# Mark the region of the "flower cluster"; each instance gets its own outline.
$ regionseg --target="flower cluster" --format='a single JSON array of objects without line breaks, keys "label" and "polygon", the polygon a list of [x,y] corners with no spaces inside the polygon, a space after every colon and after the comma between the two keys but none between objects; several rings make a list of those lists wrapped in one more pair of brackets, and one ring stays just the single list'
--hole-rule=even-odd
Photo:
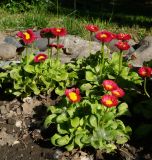
[{"label": "flower cluster", "polygon": [[21,32],[21,31],[17,33],[17,37],[21,38],[25,44],[26,45],[30,44],[34,42],[36,38],[36,36],[33,31],[32,29],[29,29],[24,32]]},{"label": "flower cluster", "polygon": [[81,98],[79,89],[77,88],[70,88],[72,89],[67,89],[65,90],[65,94],[71,102],[75,103],[80,101]]},{"label": "flower cluster", "polygon": [[38,63],[39,62],[45,61],[48,57],[47,55],[43,53],[41,53],[37,54],[34,58],[34,62]]},{"label": "flower cluster", "polygon": [[152,68],[150,67],[142,66],[144,67],[139,68],[138,73],[141,77],[151,77],[152,75]]},{"label": "flower cluster", "polygon": [[124,33],[120,33],[116,35],[116,39],[120,40],[114,45],[121,51],[126,50],[128,50],[130,48],[130,44],[129,46],[128,41],[129,40],[131,39],[131,35],[129,34]]},{"label": "flower cluster", "polygon": [[85,27],[88,31],[93,32],[97,32],[99,29],[99,27],[95,25],[91,24],[87,25]]},{"label": "flower cluster", "polygon": [[[110,94],[106,94],[101,97],[101,103],[106,106],[109,107],[113,107],[118,105],[118,98],[120,98],[124,96],[125,94],[124,90],[117,85],[113,80],[104,80],[102,84],[102,85],[106,91],[110,91]],[[81,98],[80,91],[78,88],[72,88],[70,89],[66,89],[65,92],[66,97],[72,102],[74,103],[79,102]]]},{"label": "flower cluster", "polygon": [[109,107],[113,107],[118,105],[118,98],[120,98],[124,96],[125,94],[124,90],[120,88],[117,84],[118,83],[116,83],[112,80],[104,80],[102,84],[102,85],[106,91],[110,91],[110,94],[106,94],[101,97],[101,103],[106,106]]},{"label": "flower cluster", "polygon": [[64,36],[68,33],[67,32],[65,28],[45,28],[41,30],[40,33],[41,37],[44,38],[54,38],[60,36],[58,37]]}]

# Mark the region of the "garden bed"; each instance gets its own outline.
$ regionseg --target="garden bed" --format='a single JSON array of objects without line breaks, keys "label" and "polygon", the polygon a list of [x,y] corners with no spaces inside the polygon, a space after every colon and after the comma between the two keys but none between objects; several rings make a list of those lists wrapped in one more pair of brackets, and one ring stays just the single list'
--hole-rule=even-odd
[{"label": "garden bed", "polygon": [[[40,37],[48,39],[46,48],[49,53],[29,53],[27,49],[36,39],[35,33],[30,29],[24,32],[18,32],[18,35],[22,40],[25,47],[25,55],[22,55],[20,63],[4,66],[0,72],[1,91],[0,104],[0,139],[1,155],[0,160],[14,159],[21,160],[30,159],[51,160],[55,159],[68,160],[124,160],[133,160],[152,159],[152,145],[150,137],[152,129],[151,122],[152,116],[151,105],[152,101],[151,97],[151,79],[152,71],[151,64],[138,68],[138,71],[124,59],[126,50],[131,48],[127,41],[131,39],[131,35],[122,33],[116,34],[106,31],[98,31],[98,27],[93,25],[89,25],[85,27],[90,33],[90,39],[93,32],[97,32],[95,36],[101,43],[100,50],[93,54],[89,54],[90,50],[88,52],[88,57],[76,59],[65,64],[61,63],[60,54],[60,49],[65,49],[63,45],[59,43],[59,38],[67,34],[66,28],[45,28],[40,31]],[[114,39],[120,40],[113,45],[119,50],[111,54],[109,50],[105,50],[105,44]],[[56,44],[49,43],[51,37],[56,38]],[[51,48],[55,48],[56,53],[54,58]]]},{"label": "garden bed", "polygon": [[[131,137],[131,141],[123,146],[119,147],[119,149],[114,153],[107,154],[102,151],[91,148],[86,148],[82,150],[75,150],[71,152],[66,152],[63,148],[59,148],[51,146],[48,137],[55,131],[51,128],[44,130],[42,122],[44,117],[46,113],[46,104],[51,103],[51,98],[48,103],[45,99],[38,99],[34,98],[30,101],[37,101],[36,103],[41,105],[33,107],[33,114],[28,114],[23,111],[23,104],[26,103],[16,99],[10,100],[6,99],[4,100],[0,100],[1,113],[0,116],[0,127],[1,131],[0,138],[0,153],[1,155],[0,160],[10,160],[8,159],[17,160],[32,160],[36,159],[43,160],[63,159],[72,160],[77,160],[81,159],[88,160],[92,158],[94,160],[102,160],[104,159],[109,160],[113,159],[114,160],[126,160],[130,159],[131,160],[152,160],[152,144],[150,136],[145,138],[138,141],[135,136]],[[139,124],[139,119],[129,118],[131,119],[126,119],[127,123],[131,123],[135,126],[138,121]],[[54,104],[54,99],[53,102]]]}]

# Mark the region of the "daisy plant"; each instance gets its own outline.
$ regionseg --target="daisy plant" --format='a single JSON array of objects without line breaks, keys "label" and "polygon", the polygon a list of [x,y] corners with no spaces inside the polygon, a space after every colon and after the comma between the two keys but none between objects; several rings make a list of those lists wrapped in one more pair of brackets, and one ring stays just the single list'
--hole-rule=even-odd
[{"label": "daisy plant", "polygon": [[144,78],[144,91],[148,98],[150,98],[150,96],[148,92],[147,93],[146,84],[147,78],[152,76],[152,68],[151,67],[143,66],[142,68],[141,66],[138,70],[138,74],[143,78]]},{"label": "daisy plant", "polygon": [[126,103],[122,102],[122,98],[125,94],[124,90],[119,87],[114,81],[110,80],[104,80],[102,84],[92,91],[90,91],[90,95],[86,95],[84,91],[76,87],[72,88],[67,88],[65,91],[65,95],[57,105],[48,107],[48,115],[45,120],[44,125],[46,128],[51,125],[56,125],[57,131],[51,138],[52,144],[56,146],[63,147],[70,151],[75,148],[80,148],[80,149],[84,147],[91,146],[96,149],[100,149],[104,150],[109,153],[109,152],[113,152],[117,148],[117,144],[123,144],[128,141],[131,130],[129,126],[125,127],[125,126],[121,120],[119,120],[119,116],[123,115],[128,114],[128,107]]}]

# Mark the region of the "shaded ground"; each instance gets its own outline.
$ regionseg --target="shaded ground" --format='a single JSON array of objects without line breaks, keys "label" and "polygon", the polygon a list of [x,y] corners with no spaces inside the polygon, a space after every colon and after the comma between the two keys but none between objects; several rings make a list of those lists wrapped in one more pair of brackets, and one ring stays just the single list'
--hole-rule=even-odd
[{"label": "shaded ground", "polygon": [[[97,151],[91,148],[86,148],[82,151],[78,150],[74,150],[70,153],[58,148],[51,146],[48,139],[53,133],[55,129],[51,126],[48,130],[44,130],[43,125],[43,120],[46,114],[46,109],[45,105],[54,104],[55,101],[43,99],[34,98],[32,99],[24,99],[25,102],[15,99],[7,101],[6,100],[0,100],[0,155],[0,160],[37,160],[35,159],[42,160],[53,160],[54,158],[64,160],[152,160],[152,148],[151,141],[148,137],[144,140],[139,141],[135,141],[135,137],[133,137],[132,141],[125,145],[120,147],[115,153],[110,154],[106,154],[99,150]],[[24,107],[27,105],[33,108],[29,112]],[[127,119],[128,123],[135,123],[135,119]],[[36,104],[41,104],[37,107]],[[33,105],[32,107],[31,102]]]}]

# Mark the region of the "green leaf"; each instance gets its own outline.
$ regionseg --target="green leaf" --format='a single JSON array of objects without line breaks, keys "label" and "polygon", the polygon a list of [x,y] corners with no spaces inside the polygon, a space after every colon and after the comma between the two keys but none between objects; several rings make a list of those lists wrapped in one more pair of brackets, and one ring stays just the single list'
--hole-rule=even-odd
[{"label": "green leaf", "polygon": [[73,142],[70,144],[65,146],[65,147],[68,151],[72,151],[74,148],[74,142]]},{"label": "green leaf", "polygon": [[129,115],[128,106],[126,103],[121,103],[117,108],[117,116],[124,115]]},{"label": "green leaf", "polygon": [[68,113],[70,117],[74,117],[73,116],[76,110],[76,107],[71,106],[67,109],[67,113]]},{"label": "green leaf", "polygon": [[52,114],[48,116],[47,117],[44,122],[44,126],[45,128],[49,127],[50,124],[54,122],[54,120],[57,115],[56,114]]},{"label": "green leaf", "polygon": [[70,140],[69,136],[67,135],[66,135],[62,137],[57,139],[57,143],[59,146],[63,146],[68,144]]},{"label": "green leaf", "polygon": [[103,121],[106,122],[114,119],[115,116],[114,115],[112,112],[106,112],[103,116]]},{"label": "green leaf", "polygon": [[110,63],[117,64],[119,64],[119,53],[118,52],[114,52],[113,51],[112,56]]},{"label": "green leaf", "polygon": [[97,137],[92,136],[90,140],[91,144],[95,149],[99,149],[100,146],[104,146],[102,145],[102,141],[101,139],[99,143],[99,138]]},{"label": "green leaf", "polygon": [[112,144],[106,144],[106,152],[109,153],[115,150],[116,149],[117,149],[116,145],[111,143]]},{"label": "green leaf", "polygon": [[58,134],[54,134],[51,138],[51,141],[53,145],[58,146],[57,142],[56,142],[59,138],[63,137],[62,136]]},{"label": "green leaf", "polygon": [[33,91],[35,95],[41,94],[40,93],[40,91],[37,86],[35,81],[33,81],[29,86]]},{"label": "green leaf", "polygon": [[17,97],[21,95],[22,93],[18,91],[14,91],[16,92],[13,92],[13,95],[17,96]]},{"label": "green leaf", "polygon": [[125,144],[128,140],[128,138],[122,134],[119,134],[117,138],[117,139],[116,143],[121,144]]},{"label": "green leaf", "polygon": [[74,117],[76,118],[71,119],[71,126],[75,128],[77,128],[79,125],[79,121],[80,121],[79,117]]},{"label": "green leaf", "polygon": [[55,93],[59,95],[59,96],[63,96],[65,91],[65,89],[63,89],[63,88],[59,86],[59,88],[58,86],[55,90]]},{"label": "green leaf", "polygon": [[18,81],[18,80],[22,78],[19,74],[20,70],[18,69],[12,69],[14,70],[10,71],[10,77],[13,79]]},{"label": "green leaf", "polygon": [[57,131],[61,134],[67,134],[68,133],[67,128],[68,130],[68,127],[66,123],[60,123],[62,124],[58,124],[57,127]]},{"label": "green leaf", "polygon": [[130,69],[127,67],[123,67],[121,72],[121,76],[125,78],[125,79],[128,78],[128,74]]},{"label": "green leaf", "polygon": [[82,117],[80,120],[80,126],[83,126],[84,122],[84,119]]},{"label": "green leaf", "polygon": [[84,145],[81,141],[82,136],[83,138],[83,134],[79,134],[75,136],[75,142],[81,149]]},{"label": "green leaf", "polygon": [[50,86],[50,82],[47,82],[47,81],[44,76],[40,76],[41,81],[45,84],[47,88]]},{"label": "green leaf", "polygon": [[68,120],[66,113],[64,113],[60,114],[58,117],[57,115],[56,122],[58,123],[62,123]]},{"label": "green leaf", "polygon": [[6,78],[8,75],[8,73],[6,72],[1,72],[0,74],[0,78]]},{"label": "green leaf", "polygon": [[86,83],[82,85],[81,85],[80,89],[84,91],[89,90],[93,87],[92,86],[90,83]]},{"label": "green leaf", "polygon": [[91,71],[86,71],[86,80],[89,81],[96,81],[97,80],[97,76]]},{"label": "green leaf", "polygon": [[90,121],[91,126],[97,128],[98,126],[98,121],[96,116],[95,115],[91,115],[89,118],[89,123]]},{"label": "green leaf", "polygon": [[35,69],[34,66],[30,65],[28,65],[28,64],[24,66],[24,70],[29,73],[35,73]]}]

